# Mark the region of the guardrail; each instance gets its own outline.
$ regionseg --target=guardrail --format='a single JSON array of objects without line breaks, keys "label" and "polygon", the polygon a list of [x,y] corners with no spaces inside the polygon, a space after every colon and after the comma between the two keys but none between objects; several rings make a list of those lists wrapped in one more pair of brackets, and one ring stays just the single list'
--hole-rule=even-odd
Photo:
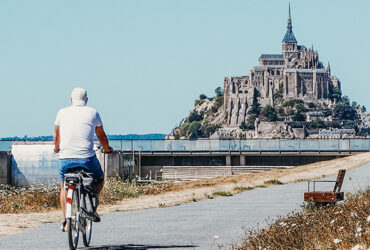
[{"label": "guardrail", "polygon": [[305,152],[309,151],[316,152],[361,152],[370,151],[370,139],[334,139],[330,140],[326,139],[314,140],[293,140],[271,139],[249,140],[216,140],[201,139],[197,140],[110,140],[110,144],[115,150],[124,151],[159,152]]},{"label": "guardrail", "polygon": [[[368,139],[299,139],[295,140],[275,139],[261,139],[239,140],[211,140],[207,139],[191,140],[111,140],[109,141],[114,150],[125,152],[138,151],[151,153],[156,152],[160,153],[173,152],[258,152],[363,152],[370,151],[370,138]],[[11,151],[12,141],[0,141],[0,151]],[[32,141],[32,144],[38,144],[53,143],[42,141],[38,142]]]}]

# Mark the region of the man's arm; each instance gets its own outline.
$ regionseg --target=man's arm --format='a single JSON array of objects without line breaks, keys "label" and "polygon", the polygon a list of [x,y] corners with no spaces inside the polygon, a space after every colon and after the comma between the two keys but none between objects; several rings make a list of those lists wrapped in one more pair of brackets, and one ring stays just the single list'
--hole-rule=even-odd
[{"label": "man's arm", "polygon": [[109,146],[109,143],[106,135],[104,131],[103,126],[99,126],[95,128],[95,132],[99,141],[103,148],[103,152],[106,153],[110,153],[114,150]]},{"label": "man's arm", "polygon": [[54,142],[54,151],[55,153],[59,153],[60,149],[60,131],[59,126],[55,125],[55,129]]}]

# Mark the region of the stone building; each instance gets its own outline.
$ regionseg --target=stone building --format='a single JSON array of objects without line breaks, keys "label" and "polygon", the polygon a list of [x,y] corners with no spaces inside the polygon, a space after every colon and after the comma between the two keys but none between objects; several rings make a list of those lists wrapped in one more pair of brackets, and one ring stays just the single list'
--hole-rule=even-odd
[{"label": "stone building", "polygon": [[248,108],[257,100],[263,108],[265,105],[274,105],[274,94],[281,90],[284,99],[301,99],[306,102],[325,102],[329,101],[329,94],[333,87],[341,88],[339,79],[331,75],[330,66],[324,67],[319,60],[318,52],[313,49],[298,44],[293,32],[291,14],[289,5],[289,13],[287,29],[286,33],[282,41],[282,50],[281,54],[262,54],[259,59],[259,65],[251,69],[248,76],[232,77],[226,77],[224,80],[224,107],[227,114],[227,125],[231,127],[237,126],[246,121]]}]

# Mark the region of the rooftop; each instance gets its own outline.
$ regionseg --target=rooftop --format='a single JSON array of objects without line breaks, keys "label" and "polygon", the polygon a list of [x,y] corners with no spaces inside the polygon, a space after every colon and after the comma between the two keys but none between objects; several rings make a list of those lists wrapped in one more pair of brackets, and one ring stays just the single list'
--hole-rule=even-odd
[{"label": "rooftop", "polygon": [[284,60],[283,55],[281,54],[261,54],[260,59],[265,60]]}]

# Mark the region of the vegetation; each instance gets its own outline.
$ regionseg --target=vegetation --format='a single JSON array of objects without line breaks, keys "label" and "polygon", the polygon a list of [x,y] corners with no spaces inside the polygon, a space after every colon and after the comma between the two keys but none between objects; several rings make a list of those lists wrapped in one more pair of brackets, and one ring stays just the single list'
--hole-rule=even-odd
[{"label": "vegetation", "polygon": [[217,131],[220,127],[219,125],[209,124],[211,123],[206,123],[202,126],[201,130],[202,134],[206,137],[211,135],[212,134]]},{"label": "vegetation", "polygon": [[316,106],[313,102],[309,102],[308,105],[309,108],[312,109],[316,108]]},{"label": "vegetation", "polygon": [[264,184],[269,185],[282,185],[285,184],[280,181],[281,180],[276,179],[272,179],[272,180],[265,181]]},{"label": "vegetation", "polygon": [[335,118],[336,118],[340,121],[342,121],[342,124],[343,128],[352,129],[356,129],[354,130],[358,131],[358,126],[360,123],[360,118],[356,109],[357,107],[357,103],[352,101],[352,105],[350,105],[350,101],[348,97],[347,96],[343,96],[336,104],[333,110],[333,114]]},{"label": "vegetation", "polygon": [[277,113],[275,109],[275,108],[270,105],[268,105],[264,107],[262,111],[262,115],[268,119],[268,121],[276,121],[277,119]]},{"label": "vegetation", "polygon": [[275,92],[274,91],[273,98],[276,102],[281,103],[283,99],[283,92],[284,90],[283,85],[281,82],[279,85],[279,90]]},{"label": "vegetation", "polygon": [[207,99],[207,96],[203,94],[202,93],[199,97],[200,100]]},{"label": "vegetation", "polygon": [[326,126],[324,122],[322,120],[318,119],[316,119],[312,120],[312,121],[308,123],[308,127],[311,128],[315,129],[320,128],[325,128]]},{"label": "vegetation", "polygon": [[240,123],[242,124],[238,127],[240,127],[240,129],[244,130],[248,129],[248,128],[245,122],[244,121]]},{"label": "vegetation", "polygon": [[246,191],[253,190],[254,188],[250,186],[236,186],[235,188],[234,186],[234,191],[238,192],[238,193]]},{"label": "vegetation", "polygon": [[201,114],[196,113],[198,112],[192,112],[188,118],[188,120],[190,123],[194,121],[201,121],[203,119],[203,115]]},{"label": "vegetation", "polygon": [[[51,185],[33,185],[20,187],[16,187],[8,185],[4,185],[0,184],[0,213],[19,213],[42,212],[58,209],[60,208],[59,200],[60,186],[59,184]],[[112,204],[124,198],[135,197],[147,194],[157,194],[172,190],[176,188],[176,185],[170,183],[166,183],[155,185],[137,185],[134,181],[133,183],[125,182],[117,176],[113,178],[108,178],[105,182],[104,188],[99,198],[99,204]]]},{"label": "vegetation", "polygon": [[350,105],[350,101],[348,97],[347,96],[343,96],[340,101],[338,101],[333,111],[334,117],[335,117],[341,120],[354,120],[358,118],[357,115],[357,113],[354,107]]},{"label": "vegetation", "polygon": [[339,101],[341,99],[342,95],[341,90],[339,88],[335,87],[329,91],[329,95],[328,95],[331,100]]},{"label": "vegetation", "polygon": [[222,196],[226,197],[233,196],[233,194],[229,192],[225,191],[217,191],[212,194],[215,196]]},{"label": "vegetation", "polygon": [[253,102],[253,104],[249,109],[247,113],[247,119],[246,123],[243,124],[243,128],[242,129],[252,130],[255,129],[255,125],[254,127],[255,121],[260,114],[260,105],[258,102],[258,96],[261,94],[256,90],[255,90]]},{"label": "vegetation", "polygon": [[297,111],[292,118],[293,118],[294,121],[305,121],[306,119],[305,115],[304,114],[303,115],[301,111]]},{"label": "vegetation", "polygon": [[369,230],[370,214],[370,189],[369,186],[366,190],[347,195],[345,202],[336,206],[324,207],[316,207],[311,204],[304,204],[302,212],[293,212],[274,221],[269,222],[269,227],[266,229],[247,229],[246,232],[248,236],[244,241],[242,246],[237,249],[350,249],[356,245],[364,247],[356,249],[368,249],[370,246],[370,234]]},{"label": "vegetation", "polygon": [[303,104],[303,101],[299,99],[288,99],[290,100],[286,100],[283,104],[283,107],[293,107],[297,104]]}]

